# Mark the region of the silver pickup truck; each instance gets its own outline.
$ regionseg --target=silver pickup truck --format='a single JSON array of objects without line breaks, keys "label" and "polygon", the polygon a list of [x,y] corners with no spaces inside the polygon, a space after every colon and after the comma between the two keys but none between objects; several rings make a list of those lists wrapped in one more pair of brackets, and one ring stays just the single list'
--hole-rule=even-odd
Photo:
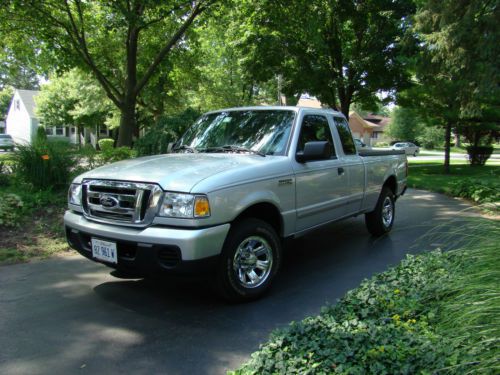
[{"label": "silver pickup truck", "polygon": [[365,214],[367,228],[372,235],[379,236],[389,232],[393,226],[396,200],[406,190],[407,162],[404,151],[357,151],[347,121],[341,113],[331,110],[291,107],[247,107],[210,112],[198,119],[175,144],[170,154],[138,158],[119,162],[98,168],[77,177],[70,186],[68,209],[64,217],[67,239],[70,245],[86,257],[117,269],[119,273],[141,277],[153,277],[164,273],[181,274],[207,274],[224,297],[233,300],[249,300],[260,296],[268,289],[280,266],[284,239],[295,238],[326,224],[345,218]]}]

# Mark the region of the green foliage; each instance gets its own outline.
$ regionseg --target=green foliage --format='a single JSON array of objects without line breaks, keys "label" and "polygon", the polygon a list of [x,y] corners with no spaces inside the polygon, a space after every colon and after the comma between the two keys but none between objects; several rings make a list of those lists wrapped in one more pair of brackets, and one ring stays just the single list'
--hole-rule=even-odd
[{"label": "green foliage", "polygon": [[6,87],[0,90],[0,120],[2,120],[6,119],[10,105],[14,92],[13,88],[9,86]]},{"label": "green foliage", "polygon": [[493,146],[475,146],[471,145],[466,148],[471,166],[480,166],[484,165],[489,158],[493,152]]},{"label": "green foliage", "polygon": [[5,194],[0,194],[0,227],[14,227],[19,225],[20,221],[24,214],[23,207],[23,201],[18,195],[10,193]]},{"label": "green foliage", "polygon": [[390,146],[389,143],[385,142],[381,142],[383,141],[379,142],[375,142],[373,145],[373,147],[388,147]]},{"label": "green foliage", "polygon": [[99,149],[102,151],[107,151],[113,148],[114,146],[114,139],[104,138],[99,140],[98,141]]},{"label": "green foliage", "polygon": [[138,156],[150,155],[167,153],[169,144],[176,141],[184,132],[201,114],[197,111],[189,107],[187,110],[175,115],[161,117],[154,127],[148,130],[145,135],[136,141],[135,146]]},{"label": "green foliage", "polygon": [[443,147],[445,139],[444,129],[436,126],[432,127],[430,126],[421,128],[420,134],[416,138],[417,143],[422,147],[430,150]]},{"label": "green foliage", "polygon": [[95,81],[92,77],[76,69],[74,69],[62,75],[51,77],[50,82],[41,86],[41,92],[37,95],[36,100],[37,106],[36,110],[41,123],[47,126],[64,126],[93,127],[104,124],[112,109],[112,104],[106,96],[104,92]]},{"label": "green foliage", "polygon": [[31,145],[18,145],[18,149],[14,152],[14,171],[17,177],[23,181],[30,184],[35,190],[48,190],[52,189],[63,188],[67,186],[72,168],[75,166],[75,161],[72,155],[70,146],[65,142],[49,142],[42,139],[38,139]]},{"label": "green foliage", "polygon": [[424,129],[423,125],[417,111],[415,110],[402,107],[396,107],[392,112],[390,125],[388,126],[387,133],[392,139],[402,141],[410,141],[414,142]]},{"label": "green foliage", "polygon": [[401,265],[362,283],[359,287],[351,291],[334,306],[324,308],[319,316],[308,318],[298,323],[292,323],[289,328],[274,333],[268,343],[264,345],[238,373],[245,374],[279,373],[296,374],[307,373],[311,368],[316,373],[361,374],[370,373],[417,373],[426,369],[436,369],[452,365],[454,348],[449,341],[438,335],[432,325],[436,320],[434,310],[429,308],[428,300],[436,298],[441,294],[442,286],[449,278],[450,265],[440,252],[433,252],[424,257],[407,256]]},{"label": "green foliage", "polygon": [[[499,336],[498,311],[500,297],[495,283],[500,275],[500,266],[497,254],[500,225],[495,221],[478,223],[474,221],[461,226],[460,231],[469,234],[463,243],[464,249],[442,254],[439,250],[416,256],[409,255],[400,265],[361,283],[359,287],[350,291],[335,306],[323,308],[319,316],[307,318],[299,323],[293,323],[286,329],[275,331],[268,342],[252,355],[252,359],[232,374],[304,374],[308,373],[333,374],[428,374],[440,371],[460,375],[469,371],[492,371],[498,358],[498,348],[495,343]],[[443,227],[427,236],[442,242],[453,242],[454,233],[442,238]],[[464,307],[468,310],[466,315],[461,311]],[[467,329],[459,328],[461,324],[467,325]],[[478,305],[479,300],[488,306]],[[477,290],[482,296],[475,295]]]},{"label": "green foliage", "polygon": [[465,179],[454,182],[451,185],[450,193],[454,196],[465,198],[480,204],[487,203],[500,203],[500,184],[489,181],[485,181],[477,179],[470,179]]},{"label": "green foliage", "polygon": [[109,148],[105,146],[106,148],[101,151],[100,157],[104,163],[110,163],[128,159],[135,157],[135,151],[125,146],[113,148],[113,147]]},{"label": "green foliage", "polygon": [[39,59],[47,61],[47,66],[55,66],[57,71],[62,71],[77,67],[83,69],[95,78],[113,104],[120,112],[120,128],[118,146],[128,146],[132,145],[132,136],[137,129],[137,104],[154,100],[154,95],[140,96],[148,85],[154,86],[157,94],[164,99],[168,91],[159,76],[168,77],[172,70],[167,64],[177,55],[189,50],[189,30],[194,21],[215,2],[208,0],[199,0],[190,3],[182,0],[163,1],[143,1],[128,5],[121,2],[70,1],[48,0],[34,4],[31,0],[12,0],[6,6],[0,7],[0,16],[6,24],[5,28],[13,31],[22,30],[16,34],[21,42],[37,51]]},{"label": "green foliage", "polygon": [[390,92],[407,84],[406,64],[404,42],[407,38],[408,23],[414,10],[413,2],[405,0],[390,1],[376,0],[359,3],[355,1],[319,1],[301,0],[292,2],[282,0],[278,1],[240,1],[241,14],[237,21],[242,32],[238,45],[244,56],[243,64],[256,81],[265,81],[283,74],[283,90],[289,97],[306,92],[319,98],[321,102],[335,108],[340,104],[342,111],[347,117],[351,103],[360,103],[369,108],[380,101],[375,94],[381,91]]}]

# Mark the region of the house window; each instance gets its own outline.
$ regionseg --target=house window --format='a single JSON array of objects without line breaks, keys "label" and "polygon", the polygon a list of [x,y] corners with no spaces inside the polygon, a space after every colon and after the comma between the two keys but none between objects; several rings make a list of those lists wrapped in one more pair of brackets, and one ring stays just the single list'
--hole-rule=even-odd
[{"label": "house window", "polygon": [[99,134],[102,136],[106,136],[108,135],[108,131],[106,127],[101,127],[103,126],[99,127]]},{"label": "house window", "polygon": [[53,134],[54,136],[54,129],[52,127],[48,127],[45,129],[46,135],[52,136]]},{"label": "house window", "polygon": [[64,136],[64,127],[59,126],[55,128],[55,135],[60,136]]},{"label": "house window", "polygon": [[75,134],[76,132],[76,128],[74,127],[69,128],[71,129],[70,132],[71,130],[71,134]]},{"label": "house window", "polygon": [[372,137],[374,139],[378,139],[379,137],[379,133],[381,132],[373,132]]}]

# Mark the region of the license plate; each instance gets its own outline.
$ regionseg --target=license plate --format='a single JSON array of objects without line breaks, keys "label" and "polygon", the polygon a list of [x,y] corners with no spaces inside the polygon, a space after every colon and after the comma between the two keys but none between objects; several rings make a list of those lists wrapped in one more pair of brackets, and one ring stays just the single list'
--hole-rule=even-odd
[{"label": "license plate", "polygon": [[117,264],[118,263],[117,256],[117,248],[115,242],[106,241],[98,239],[92,238],[91,243],[92,241],[92,254],[94,258],[104,261]]}]

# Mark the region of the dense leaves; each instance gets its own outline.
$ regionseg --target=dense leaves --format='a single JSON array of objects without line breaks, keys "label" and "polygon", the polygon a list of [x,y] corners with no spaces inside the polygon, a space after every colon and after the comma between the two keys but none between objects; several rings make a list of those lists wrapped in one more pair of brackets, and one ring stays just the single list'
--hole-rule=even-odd
[{"label": "dense leaves", "polygon": [[[398,266],[363,282],[359,287],[349,292],[335,306],[324,308],[319,316],[309,318],[273,333],[268,343],[264,344],[236,374],[368,374],[427,374],[439,372],[461,374],[471,371],[494,373],[498,368],[498,349],[495,345],[498,339],[498,289],[494,285],[499,273],[499,259],[497,255],[499,226],[495,221],[471,221],[460,225],[460,231],[466,230],[469,235],[459,239],[463,249],[447,253],[435,251],[418,256],[409,256]],[[443,228],[438,227],[427,235],[429,239],[449,244],[457,241],[456,233],[442,234]]]},{"label": "dense leaves", "polygon": [[243,2],[241,20],[245,32],[240,46],[244,54],[247,68],[257,77],[268,79],[275,75],[283,75],[283,90],[291,96],[307,92],[318,97],[324,104],[341,109],[346,116],[352,103],[374,104],[377,100],[375,94],[383,91],[387,94],[399,87],[404,86],[407,81],[403,43],[408,27],[408,17],[413,11],[412,1],[400,0],[396,1],[376,0],[360,2],[349,0],[325,1],[262,1]]}]

